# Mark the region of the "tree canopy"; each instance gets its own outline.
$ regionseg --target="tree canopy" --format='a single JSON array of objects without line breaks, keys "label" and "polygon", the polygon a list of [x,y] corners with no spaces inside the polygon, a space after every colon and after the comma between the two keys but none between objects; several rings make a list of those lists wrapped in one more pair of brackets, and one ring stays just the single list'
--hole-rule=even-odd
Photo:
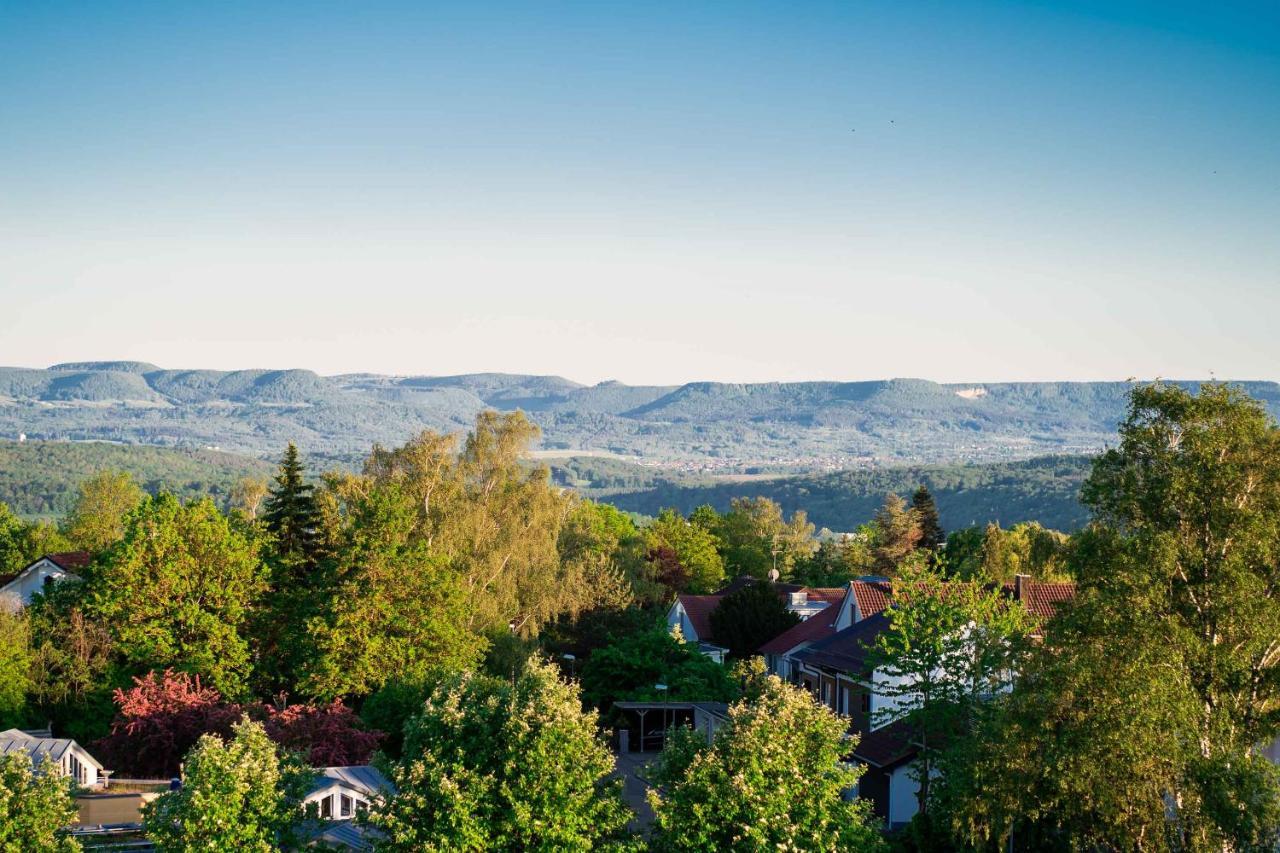
[{"label": "tree canopy", "polygon": [[0,849],[9,853],[76,853],[82,846],[67,834],[65,828],[75,824],[77,809],[72,795],[73,781],[61,773],[51,759],[46,759],[47,765],[35,770],[26,754],[0,755]]},{"label": "tree canopy", "polygon": [[800,617],[787,609],[782,597],[769,582],[757,581],[745,585],[722,597],[710,616],[712,634],[717,644],[729,649],[731,655],[738,658],[755,655],[761,645],[800,622]]},{"label": "tree canopy", "polygon": [[576,690],[548,664],[533,660],[512,681],[467,673],[450,678],[432,692],[421,711],[406,726],[403,756],[391,773],[398,792],[370,815],[370,822],[385,835],[380,847],[387,850],[593,850],[629,844],[625,828],[631,814],[622,800],[620,782],[612,778],[614,759],[598,735],[594,711],[583,713]]},{"label": "tree canopy", "polygon": [[838,851],[876,851],[884,848],[865,800],[846,799],[845,795],[856,783],[861,772],[842,761],[853,745],[846,738],[846,723],[804,691],[769,675],[762,680],[751,699],[731,705],[728,721],[717,730],[709,746],[697,732],[676,739],[657,775],[662,781],[660,789],[649,794],[656,815],[655,838],[657,849],[746,851],[773,850]]},{"label": "tree canopy", "polygon": [[147,836],[161,853],[192,853],[209,850],[231,850],[267,853],[290,847],[292,834],[301,817],[301,804],[315,773],[293,758],[282,760],[260,725],[245,719],[236,725],[229,741],[214,735],[203,735],[185,758],[182,787],[164,794],[143,808],[143,825]]}]

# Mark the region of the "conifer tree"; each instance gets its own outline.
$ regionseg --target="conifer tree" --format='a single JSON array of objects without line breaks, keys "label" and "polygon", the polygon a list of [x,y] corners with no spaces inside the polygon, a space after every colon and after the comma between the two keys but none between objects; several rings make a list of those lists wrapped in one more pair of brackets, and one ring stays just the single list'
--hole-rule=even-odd
[{"label": "conifer tree", "polygon": [[283,561],[292,568],[306,570],[314,563],[317,547],[317,523],[318,517],[312,485],[304,482],[304,469],[296,444],[289,442],[266,503],[264,518],[267,529],[276,537],[276,550]]},{"label": "conifer tree", "polygon": [[923,483],[914,493],[912,497],[911,505],[916,515],[921,532],[919,547],[936,551],[946,542],[946,534],[941,525],[938,511],[933,496]]}]

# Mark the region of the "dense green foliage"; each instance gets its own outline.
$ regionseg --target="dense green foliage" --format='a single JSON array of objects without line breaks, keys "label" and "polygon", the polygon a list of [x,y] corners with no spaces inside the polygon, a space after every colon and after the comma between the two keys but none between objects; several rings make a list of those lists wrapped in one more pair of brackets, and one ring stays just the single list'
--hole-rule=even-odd
[{"label": "dense green foliage", "polygon": [[[113,689],[127,688],[104,751],[137,756],[167,742],[166,767],[209,730],[225,732],[243,708],[269,726],[266,735],[246,723],[231,742],[206,737],[188,756],[186,796],[166,795],[148,817],[161,849],[269,849],[301,819],[293,761],[278,755],[268,736],[323,761],[364,760],[382,729],[401,793],[372,817],[389,849],[579,849],[634,845],[597,716],[619,699],[737,702],[712,745],[678,732],[657,769],[655,847],[670,849],[877,849],[866,805],[840,796],[851,782],[842,722],[797,690],[744,669],[732,674],[657,625],[677,591],[709,592],[737,574],[833,587],[872,571],[892,577],[893,604],[871,661],[892,678],[878,688],[920,749],[921,815],[900,842],[910,850],[1271,850],[1280,838],[1280,774],[1258,751],[1280,733],[1280,430],[1259,404],[1224,386],[1136,388],[1116,446],[1090,464],[1068,456],[957,474],[918,468],[836,475],[822,482],[884,486],[861,514],[836,525],[849,535],[816,534],[797,480],[737,484],[747,490],[786,486],[786,504],[752,491],[640,519],[562,488],[527,456],[540,434],[524,414],[481,413],[466,439],[428,431],[395,448],[375,447],[363,465],[309,478],[297,448],[287,450],[272,488],[251,474],[224,501],[140,493],[128,474],[104,467],[78,486],[60,525],[25,523],[0,505],[0,561],[17,568],[46,551],[81,546],[95,552],[80,581],[50,585],[20,614],[0,613],[0,725],[53,723],[58,734],[93,743],[114,721]],[[1082,495],[1095,520],[1069,537],[1035,521],[948,525],[946,548],[934,548],[954,505],[996,493],[1026,495],[1026,483],[1048,495]],[[743,659],[797,620],[759,579],[725,596],[709,617],[715,639]],[[317,377],[294,374],[167,377],[166,393],[197,397],[214,386],[252,406],[331,392]],[[1076,581],[1078,595],[1051,623],[1036,625],[1008,593],[1016,575]],[[119,366],[50,388],[68,395],[151,388],[158,380],[149,366]],[[659,405],[698,411],[716,389],[700,389]],[[744,391],[751,405],[782,405],[788,394],[770,388]],[[510,392],[509,377],[470,378],[477,394]],[[902,386],[893,393],[928,403],[930,387]],[[533,398],[559,385],[549,380],[520,387]],[[421,383],[422,393],[452,393],[454,385]]]},{"label": "dense green foliage", "polygon": [[34,770],[26,754],[0,755],[0,851],[7,853],[76,853],[82,846],[63,831],[74,822],[77,811],[72,795],[73,783],[49,762],[47,766]]},{"label": "dense green foliage", "polygon": [[755,655],[761,645],[800,622],[799,616],[789,610],[770,584],[763,582],[747,584],[723,597],[709,618],[715,643],[728,649],[731,656],[739,659]]},{"label": "dense green foliage", "polygon": [[[614,701],[625,700],[664,701],[729,701],[737,696],[737,689],[724,668],[700,653],[696,648],[673,637],[664,630],[656,628],[619,638],[592,653],[581,671],[583,696],[587,702],[606,712]],[[658,684],[666,685],[664,689],[657,689]]]},{"label": "dense green foliage", "polygon": [[204,735],[186,757],[180,790],[165,793],[143,809],[145,833],[161,853],[193,853],[197,851],[228,850],[268,853],[291,847],[292,832],[298,821],[301,802],[307,791],[314,772],[293,757],[282,760],[261,726],[246,719],[236,726],[229,742],[212,735]]},{"label": "dense green foliage", "polygon": [[465,850],[586,851],[624,845],[630,812],[621,798],[621,782],[610,778],[614,759],[598,735],[594,712],[582,712],[576,690],[549,665],[531,660],[516,679],[508,680],[464,674],[447,680],[434,690],[419,713],[407,724],[403,758],[393,767],[392,778],[398,793],[371,815],[371,823],[385,834],[378,848],[386,850]]},{"label": "dense green foliage", "polygon": [[177,449],[95,442],[29,441],[22,443],[0,440],[0,500],[24,518],[48,518],[68,513],[73,507],[81,484],[96,473],[105,470],[127,473],[148,493],[166,491],[183,498],[210,497],[222,504],[239,478],[269,474],[270,464],[253,458],[208,450]]},{"label": "dense green foliage", "polygon": [[1258,404],[1223,386],[1206,386],[1198,396],[1159,383],[1136,390],[1119,446],[1099,458],[1084,492],[1098,519],[1071,547],[1080,594],[1075,605],[1053,623],[1012,694],[994,703],[976,735],[949,764],[941,797],[952,829],[971,844],[1004,847],[1011,832],[1018,849],[1111,849],[1238,850],[1273,849],[1280,837],[1280,776],[1255,750],[1280,734],[1280,447],[1280,430]]},{"label": "dense green foliage", "polygon": [[128,472],[106,470],[98,473],[81,483],[74,502],[63,525],[63,532],[73,547],[94,553],[103,551],[123,538],[127,516],[142,502],[144,494]]},{"label": "dense green foliage", "polygon": [[875,726],[901,721],[909,725],[920,753],[913,771],[919,787],[920,812],[928,814],[930,788],[938,758],[950,741],[973,730],[974,717],[984,700],[1009,689],[1026,653],[1028,639],[1034,626],[1029,610],[1011,606],[997,588],[976,582],[944,584],[943,575],[924,564],[906,567],[893,582],[893,607],[886,611],[889,627],[876,638],[869,663],[885,676],[877,691],[888,703]]},{"label": "dense green foliage", "polygon": [[24,613],[12,613],[0,608],[0,730],[17,726],[24,721],[27,694],[31,691],[32,656],[29,621]]},{"label": "dense green foliage", "polygon": [[185,504],[168,494],[146,499],[127,519],[124,537],[86,577],[86,615],[109,628],[118,653],[128,667],[136,671],[172,668],[201,674],[224,695],[239,697],[246,693],[251,665],[250,645],[244,629],[251,610],[266,586],[266,577],[253,531],[240,529],[207,499]]},{"label": "dense green foliage", "polygon": [[688,851],[722,850],[727,851],[789,850],[822,851],[877,851],[884,846],[872,824],[867,802],[843,798],[861,774],[840,761],[851,746],[846,739],[846,723],[803,691],[769,675],[751,697],[730,707],[728,721],[718,729],[710,746],[698,734],[679,737],[656,774],[662,787],[650,795],[656,815],[655,840],[657,849]]},{"label": "dense green foliage", "polygon": [[872,518],[888,493],[909,494],[923,483],[937,502],[942,526],[949,530],[992,522],[1007,524],[1035,520],[1050,528],[1071,531],[1084,525],[1090,516],[1079,500],[1079,489],[1090,468],[1090,459],[1082,456],[1054,456],[1023,461],[982,464],[862,468],[821,475],[806,475],[721,482],[664,481],[649,472],[650,482],[642,487],[624,490],[583,488],[583,493],[595,499],[606,500],[625,510],[654,516],[662,507],[673,507],[685,513],[707,504],[725,512],[735,498],[762,496],[777,502],[786,513],[804,510],[815,525],[838,531],[850,531]]}]

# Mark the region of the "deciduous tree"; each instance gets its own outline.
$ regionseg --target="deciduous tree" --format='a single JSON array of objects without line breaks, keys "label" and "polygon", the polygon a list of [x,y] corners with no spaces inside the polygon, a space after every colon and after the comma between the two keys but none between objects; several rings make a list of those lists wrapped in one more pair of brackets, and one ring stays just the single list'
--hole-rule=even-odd
[{"label": "deciduous tree", "polygon": [[0,849],[9,853],[76,853],[82,846],[65,831],[76,822],[77,808],[72,795],[73,781],[63,773],[52,760],[46,759],[46,764],[34,772],[29,757],[24,754],[0,755]]},{"label": "deciduous tree", "polygon": [[662,781],[661,790],[649,794],[656,814],[656,845],[658,849],[699,851],[716,850],[878,851],[884,848],[866,801],[845,799],[861,773],[842,761],[855,744],[847,740],[845,723],[827,708],[815,703],[808,693],[771,676],[763,680],[755,700],[739,702],[730,708],[728,721],[718,730],[710,746],[699,746],[695,734],[676,739],[671,753],[657,775]]},{"label": "deciduous tree", "polygon": [[143,825],[147,836],[162,853],[192,853],[196,851],[227,850],[267,853],[291,847],[293,829],[303,816],[300,805],[315,773],[295,759],[282,760],[260,725],[245,719],[234,727],[232,739],[225,741],[215,735],[203,735],[185,758],[181,789],[165,794],[143,808]]},{"label": "deciduous tree", "polygon": [[[606,711],[617,700],[729,701],[736,696],[736,690],[724,667],[703,655],[693,646],[680,642],[664,630],[654,629],[617,638],[611,643],[594,651],[581,669],[583,695],[591,705]],[[657,684],[665,684],[665,690],[657,690]]]},{"label": "deciduous tree", "polygon": [[403,757],[391,773],[398,793],[370,815],[370,822],[384,834],[380,847],[387,850],[594,850],[629,844],[626,827],[631,814],[622,800],[620,782],[612,778],[614,758],[597,734],[595,712],[583,713],[576,689],[560,679],[553,666],[532,660],[514,681],[466,674],[448,679],[431,694],[421,712],[407,725]]},{"label": "deciduous tree", "polygon": [[877,727],[901,720],[908,725],[920,749],[914,773],[919,784],[920,812],[928,812],[930,787],[939,756],[949,741],[972,730],[975,710],[987,698],[1008,690],[1026,652],[1026,641],[1034,627],[1030,611],[1002,595],[1000,589],[969,582],[945,584],[940,573],[925,564],[909,568],[893,580],[893,604],[885,611],[889,625],[876,639],[869,658],[877,673],[876,692],[890,702],[874,722]]},{"label": "deciduous tree", "polygon": [[12,613],[0,607],[0,730],[15,726],[24,720],[27,696],[32,687],[31,675],[32,661],[30,629],[26,615],[21,611]]},{"label": "deciduous tree", "polygon": [[654,569],[662,569],[665,564],[659,558],[668,553],[674,556],[688,581],[682,586],[671,585],[680,581],[679,575],[668,567],[656,578],[667,587],[669,592],[710,593],[720,586],[725,576],[724,564],[717,549],[719,543],[715,535],[704,528],[685,519],[673,509],[664,509],[644,530],[646,552]]},{"label": "deciduous tree", "polygon": [[115,690],[117,713],[108,736],[94,746],[112,768],[124,775],[145,778],[165,778],[176,774],[184,756],[204,734],[228,736],[245,712],[241,705],[225,701],[217,690],[201,683],[199,676],[167,670],[134,678],[131,688]]},{"label": "deciduous tree", "polygon": [[101,471],[80,484],[75,502],[65,522],[65,534],[74,547],[96,553],[107,549],[123,537],[126,518],[146,496],[129,473],[120,471]]},{"label": "deciduous tree", "polygon": [[777,503],[765,497],[734,498],[729,511],[720,517],[717,532],[727,572],[736,575],[747,574],[764,580],[775,567],[781,577],[789,577],[796,563],[810,554],[817,547],[813,537],[815,529],[803,511],[796,511],[788,521]]},{"label": "deciduous tree", "polygon": [[119,654],[136,671],[172,668],[201,674],[225,695],[237,697],[244,691],[251,664],[248,644],[242,632],[251,609],[265,588],[266,581],[256,542],[221,514],[208,498],[184,504],[172,496],[165,494],[146,499],[129,517],[123,540],[112,547],[89,577],[88,610],[91,617],[110,628]]}]

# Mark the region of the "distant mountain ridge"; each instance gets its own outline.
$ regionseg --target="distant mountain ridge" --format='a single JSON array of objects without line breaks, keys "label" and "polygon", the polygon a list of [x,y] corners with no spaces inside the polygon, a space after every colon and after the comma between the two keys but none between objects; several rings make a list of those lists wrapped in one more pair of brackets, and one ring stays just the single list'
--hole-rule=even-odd
[{"label": "distant mountain ridge", "polygon": [[[561,377],[490,373],[449,376],[320,375],[308,370],[173,370],[140,361],[62,363],[47,369],[0,368],[0,436],[60,440],[104,440],[183,447],[216,447],[259,456],[274,455],[291,439],[313,453],[364,454],[373,443],[399,444],[420,430],[457,431],[467,428],[482,409],[524,410],[544,429],[543,450],[607,453],[690,470],[745,471],[831,470],[891,462],[940,463],[1020,459],[1047,454],[1092,453],[1114,438],[1131,384],[1125,382],[939,383],[919,379],[740,384],[697,381],[678,386],[630,386],[612,381],[586,386]],[[1280,413],[1280,386],[1273,382],[1238,382],[1274,414]]]}]

